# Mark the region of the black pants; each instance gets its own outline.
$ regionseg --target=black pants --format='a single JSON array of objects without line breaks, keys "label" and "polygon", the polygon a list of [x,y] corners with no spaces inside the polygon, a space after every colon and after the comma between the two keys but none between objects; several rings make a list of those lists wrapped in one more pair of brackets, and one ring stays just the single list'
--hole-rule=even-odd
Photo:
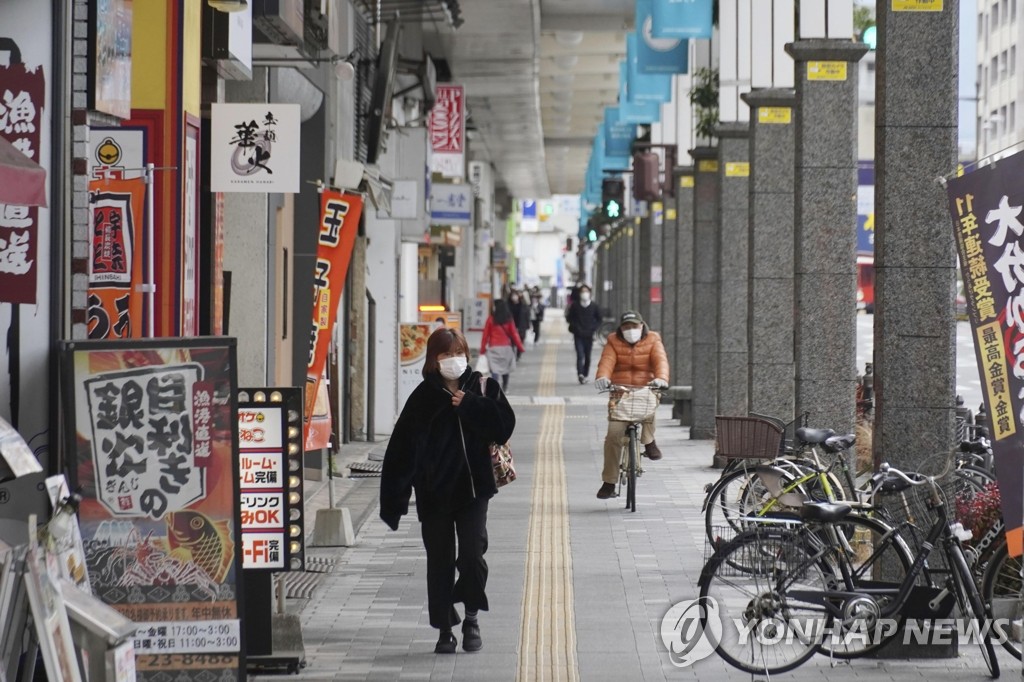
[{"label": "black pants", "polygon": [[[427,557],[428,608],[431,627],[447,630],[460,622],[460,618],[453,605],[462,602],[468,610],[489,610],[485,589],[489,570],[484,555],[488,546],[486,523],[488,499],[477,499],[469,505],[451,513],[433,516],[421,522],[422,536]],[[458,552],[456,556],[456,538],[458,543]],[[456,568],[459,575],[455,578]]]},{"label": "black pants", "polygon": [[588,336],[574,335],[576,355],[577,369],[577,374],[585,377],[589,377],[591,355],[593,340],[593,336]]},{"label": "black pants", "polygon": [[534,334],[534,342],[536,343],[539,341],[540,333],[541,320],[540,319],[532,321],[532,326]]}]

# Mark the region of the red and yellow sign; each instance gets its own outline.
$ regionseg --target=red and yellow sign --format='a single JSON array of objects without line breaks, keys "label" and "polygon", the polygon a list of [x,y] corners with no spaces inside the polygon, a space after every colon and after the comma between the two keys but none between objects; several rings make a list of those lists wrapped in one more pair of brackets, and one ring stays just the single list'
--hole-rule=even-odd
[{"label": "red and yellow sign", "polygon": [[333,190],[324,190],[321,196],[321,218],[319,227],[317,257],[314,273],[313,308],[304,405],[305,442],[307,451],[328,446],[330,434],[330,419],[318,420],[314,423],[312,417],[324,371],[332,332],[358,229],[363,205],[362,197]]},{"label": "red and yellow sign", "polygon": [[144,282],[143,250],[145,183],[142,178],[129,179],[98,179],[90,181],[90,224],[88,286],[88,334],[90,339],[139,338],[143,336],[143,296],[140,287]]}]

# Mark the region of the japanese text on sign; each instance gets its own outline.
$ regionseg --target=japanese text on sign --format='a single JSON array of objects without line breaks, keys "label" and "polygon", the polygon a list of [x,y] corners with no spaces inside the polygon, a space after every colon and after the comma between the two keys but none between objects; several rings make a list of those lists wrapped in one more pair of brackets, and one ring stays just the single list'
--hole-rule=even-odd
[{"label": "japanese text on sign", "polygon": [[235,619],[230,620],[173,621],[161,622],[147,622],[136,631],[135,646],[137,654],[154,653],[168,654],[201,651],[206,653],[225,652],[238,652],[240,645],[240,621]]},{"label": "japanese text on sign", "polygon": [[283,532],[272,533],[262,532],[243,532],[243,565],[246,569],[259,568],[263,569],[274,568],[281,568],[285,567],[284,536]]},{"label": "japanese text on sign", "polygon": [[1016,424],[1013,415],[1008,381],[1007,366],[1004,354],[1004,341],[1002,332],[997,321],[977,328],[978,347],[982,349],[983,365],[982,380],[993,411],[991,421],[994,430],[993,439],[1000,440],[1016,433]]},{"label": "japanese text on sign", "polygon": [[94,447],[93,456],[98,486],[97,497],[113,516],[148,516],[159,520],[168,509],[181,509],[206,496],[206,482],[201,461],[210,455],[209,425],[205,426],[205,439],[200,440],[195,417],[198,404],[209,408],[212,395],[200,385],[200,367],[196,365],[179,365],[103,375],[85,382]]},{"label": "japanese text on sign", "polygon": [[988,275],[988,268],[982,245],[982,237],[978,229],[978,224],[973,205],[974,196],[970,193],[956,199],[959,232],[963,242],[963,251],[966,258],[964,265],[965,274],[970,280],[969,290],[972,294],[980,323],[996,317],[995,304]]},{"label": "japanese text on sign", "polygon": [[847,62],[843,61],[809,61],[807,64],[807,80],[812,81],[847,81]]}]

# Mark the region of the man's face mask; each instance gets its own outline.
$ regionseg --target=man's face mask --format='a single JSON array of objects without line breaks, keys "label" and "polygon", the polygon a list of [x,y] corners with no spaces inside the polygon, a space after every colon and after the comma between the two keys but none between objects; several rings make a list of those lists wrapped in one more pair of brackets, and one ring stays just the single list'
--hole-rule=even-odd
[{"label": "man's face mask", "polygon": [[628,343],[634,344],[640,340],[643,331],[639,328],[627,328],[622,331],[623,336]]},{"label": "man's face mask", "polygon": [[581,303],[586,304],[588,304],[591,300],[591,294],[586,292],[584,292],[580,294],[580,299]]}]

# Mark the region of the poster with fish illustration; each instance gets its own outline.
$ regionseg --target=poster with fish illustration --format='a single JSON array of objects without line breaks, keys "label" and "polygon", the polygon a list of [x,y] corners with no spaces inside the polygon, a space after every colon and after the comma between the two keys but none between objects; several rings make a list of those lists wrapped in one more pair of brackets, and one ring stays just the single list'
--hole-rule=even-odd
[{"label": "poster with fish illustration", "polygon": [[67,450],[73,485],[82,494],[79,516],[89,580],[94,594],[139,625],[135,642],[137,678],[142,681],[172,679],[215,679],[221,682],[243,678],[240,506],[239,502],[235,339],[225,338],[65,342],[62,346],[63,409],[69,421]]}]

